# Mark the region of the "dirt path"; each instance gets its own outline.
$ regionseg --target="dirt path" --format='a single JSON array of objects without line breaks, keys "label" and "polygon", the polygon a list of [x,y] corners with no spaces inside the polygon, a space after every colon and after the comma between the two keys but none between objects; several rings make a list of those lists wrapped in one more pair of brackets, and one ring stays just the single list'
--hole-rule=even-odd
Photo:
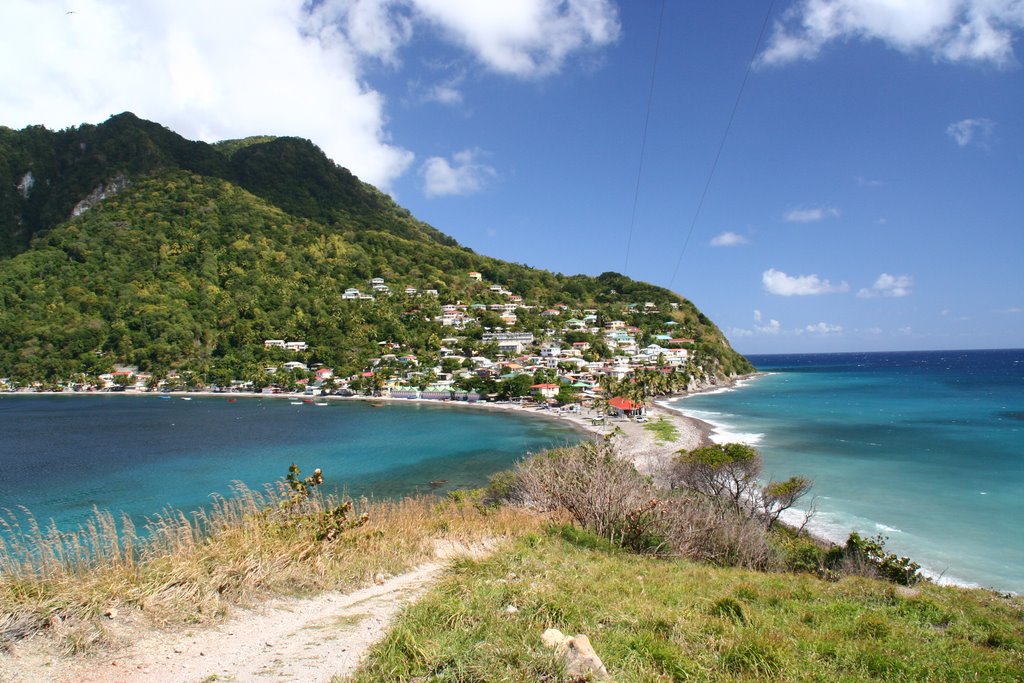
[{"label": "dirt path", "polygon": [[425,593],[442,574],[450,557],[461,556],[482,557],[490,552],[490,544],[469,548],[460,544],[440,543],[437,548],[438,561],[425,564],[407,573],[384,579],[383,583],[349,593],[330,592],[303,599],[291,598],[275,599],[254,610],[239,609],[233,617],[218,626],[186,632],[170,632],[141,628],[119,634],[129,645],[117,651],[78,659],[61,659],[34,648],[31,641],[20,643],[14,652],[0,658],[0,680],[9,683],[143,683],[227,681],[238,682],[325,681],[354,672],[371,645],[383,637],[398,613]]}]

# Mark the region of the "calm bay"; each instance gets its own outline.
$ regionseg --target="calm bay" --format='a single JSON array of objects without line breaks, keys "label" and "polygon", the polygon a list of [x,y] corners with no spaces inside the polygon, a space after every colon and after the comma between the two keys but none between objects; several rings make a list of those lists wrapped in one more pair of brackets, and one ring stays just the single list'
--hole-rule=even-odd
[{"label": "calm bay", "polygon": [[396,497],[419,492],[481,486],[492,473],[507,468],[527,453],[580,441],[579,433],[556,421],[466,407],[389,403],[377,406],[361,401],[336,401],[322,407],[306,403],[297,406],[283,399],[200,397],[185,401],[179,396],[161,400],[157,395],[7,395],[0,396],[0,509],[27,508],[41,523],[53,519],[60,529],[74,529],[90,517],[93,507],[129,515],[138,523],[167,507],[191,511],[209,502],[211,494],[229,495],[234,480],[258,490],[266,483],[282,479],[293,461],[307,474],[319,466],[325,474],[325,489],[351,496]]}]

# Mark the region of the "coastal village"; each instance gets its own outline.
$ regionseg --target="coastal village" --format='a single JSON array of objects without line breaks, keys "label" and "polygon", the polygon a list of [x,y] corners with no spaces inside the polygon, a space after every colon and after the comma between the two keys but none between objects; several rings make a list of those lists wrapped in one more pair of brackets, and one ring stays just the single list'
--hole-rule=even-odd
[{"label": "coastal village", "polygon": [[[609,311],[596,308],[577,309],[561,302],[544,307],[499,284],[487,283],[480,272],[470,271],[465,274],[473,300],[441,300],[438,290],[391,286],[381,276],[370,279],[363,288],[347,287],[342,305],[370,305],[379,298],[403,297],[409,312],[437,325],[439,343],[434,356],[425,359],[391,339],[379,339],[380,356],[370,358],[361,371],[345,375],[315,361],[317,349],[302,339],[264,339],[263,348],[266,361],[257,377],[236,378],[223,385],[210,384],[196,373],[171,371],[161,376],[123,365],[94,378],[78,377],[48,388],[39,383],[20,388],[0,377],[0,389],[25,391],[54,390],[64,391],[153,392],[195,391],[312,397],[351,396],[450,401],[534,400],[540,405],[604,407],[609,413],[641,418],[649,398],[693,389],[709,375],[694,363],[694,339],[681,335],[673,316],[679,304],[647,302],[628,303],[617,311],[644,322],[640,325],[612,317]],[[524,330],[520,320],[525,316],[539,317],[543,325]]]}]

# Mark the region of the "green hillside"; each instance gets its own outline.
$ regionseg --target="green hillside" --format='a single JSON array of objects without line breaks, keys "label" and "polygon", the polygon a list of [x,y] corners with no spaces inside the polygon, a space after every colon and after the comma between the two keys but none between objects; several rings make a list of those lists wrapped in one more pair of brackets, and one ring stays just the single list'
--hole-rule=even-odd
[{"label": "green hillside", "polygon": [[[435,359],[441,339],[452,332],[434,320],[445,302],[492,304],[506,300],[488,289],[494,283],[521,296],[534,308],[520,311],[516,329],[542,333],[549,324],[539,311],[563,303],[568,314],[585,309],[598,309],[601,320],[624,320],[649,336],[671,320],[674,334],[691,338],[701,372],[718,377],[750,371],[750,365],[730,348],[722,333],[690,303],[669,291],[615,274],[566,276],[478,255],[412,215],[385,195],[332,162],[312,142],[293,138],[259,137],[210,145],[186,140],[166,128],[125,113],[103,123],[54,132],[41,127],[0,131],[0,375],[20,382],[65,380],[129,364],[156,374],[189,369],[216,383],[257,373],[281,351],[264,351],[263,339],[302,339],[311,347],[298,359],[349,373],[361,370],[386,340],[427,361]],[[342,300],[345,288],[368,290],[370,278],[385,278],[393,294],[370,300]],[[491,318],[483,314],[480,323],[463,331],[471,348]],[[479,283],[466,276],[470,270],[483,274]],[[437,297],[421,296],[426,289],[437,290]]]}]

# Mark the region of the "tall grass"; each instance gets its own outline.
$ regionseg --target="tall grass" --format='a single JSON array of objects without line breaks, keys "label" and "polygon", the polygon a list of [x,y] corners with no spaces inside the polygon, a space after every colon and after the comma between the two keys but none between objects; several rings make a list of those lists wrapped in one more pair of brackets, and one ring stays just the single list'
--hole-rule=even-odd
[{"label": "tall grass", "polygon": [[538,525],[527,511],[511,508],[490,510],[425,496],[393,500],[358,500],[341,513],[361,523],[325,539],[324,524],[337,522],[341,501],[315,493],[295,503],[286,487],[254,491],[237,483],[231,495],[215,498],[207,508],[191,514],[169,509],[153,517],[140,532],[126,516],[117,521],[110,512],[94,509],[91,519],[74,532],[60,532],[53,524],[43,527],[28,510],[6,511],[0,518],[0,643],[19,639],[53,625],[87,621],[116,609],[137,609],[158,622],[198,623],[221,617],[231,605],[248,603],[270,594],[303,594],[326,589],[345,589],[369,583],[377,573],[397,573],[434,556],[435,541],[443,539],[470,544],[497,537],[518,535]]}]

